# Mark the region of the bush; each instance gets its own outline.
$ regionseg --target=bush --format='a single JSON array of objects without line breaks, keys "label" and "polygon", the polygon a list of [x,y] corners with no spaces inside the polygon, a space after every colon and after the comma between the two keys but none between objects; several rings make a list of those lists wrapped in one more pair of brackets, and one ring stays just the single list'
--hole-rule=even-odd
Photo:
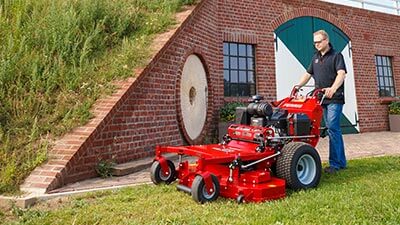
[{"label": "bush", "polygon": [[400,115],[400,101],[396,101],[394,103],[393,101],[390,105],[389,103],[389,114]]},{"label": "bush", "polygon": [[95,169],[99,176],[101,176],[103,178],[112,177],[113,167],[116,164],[112,161],[106,160],[99,160],[99,162],[97,164]]},{"label": "bush", "polygon": [[246,104],[239,102],[232,102],[228,103],[225,103],[223,107],[220,110],[220,121],[226,122],[233,121],[235,120],[236,113],[235,115],[236,107],[246,106],[244,105]]}]

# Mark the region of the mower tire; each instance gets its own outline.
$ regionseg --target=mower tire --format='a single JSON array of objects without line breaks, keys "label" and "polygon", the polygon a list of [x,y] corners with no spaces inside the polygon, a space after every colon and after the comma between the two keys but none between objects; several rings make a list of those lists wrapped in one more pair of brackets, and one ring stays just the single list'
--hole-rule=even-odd
[{"label": "mower tire", "polygon": [[284,146],[281,151],[282,154],[278,157],[276,165],[276,173],[277,177],[281,178],[286,180],[286,185],[290,188],[295,190],[313,188],[319,184],[321,175],[322,168],[321,164],[321,160],[319,155],[315,148],[310,145],[306,143],[300,142],[291,142]]},{"label": "mower tire", "polygon": [[220,185],[218,179],[215,175],[211,175],[211,177],[213,185],[213,192],[210,194],[207,192],[205,182],[202,176],[198,175],[197,175],[193,181],[191,190],[192,198],[197,202],[202,204],[206,202],[210,202],[215,200],[218,198],[220,191]]},{"label": "mower tire", "polygon": [[154,161],[150,169],[150,176],[153,183],[157,185],[161,183],[164,183],[169,184],[176,180],[176,172],[175,167],[172,161],[168,160],[167,159],[168,170],[168,174],[166,175],[164,175],[161,168],[161,163],[160,165],[159,161]]}]

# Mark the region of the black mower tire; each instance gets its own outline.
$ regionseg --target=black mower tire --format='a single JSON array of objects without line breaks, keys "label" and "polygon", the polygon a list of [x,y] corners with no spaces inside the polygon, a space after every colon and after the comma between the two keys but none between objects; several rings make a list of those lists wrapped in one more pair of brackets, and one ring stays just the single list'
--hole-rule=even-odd
[{"label": "black mower tire", "polygon": [[198,175],[197,175],[192,183],[191,192],[193,200],[197,202],[202,204],[206,202],[210,202],[215,200],[218,198],[220,191],[220,185],[218,179],[215,175],[211,175],[213,186],[213,191],[215,191],[211,194],[208,194],[207,190],[206,192],[206,187],[205,182],[202,176]]},{"label": "black mower tire", "polygon": [[276,165],[276,174],[278,178],[285,179],[287,187],[296,190],[315,188],[319,184],[322,171],[321,159],[318,153],[315,148],[308,144],[303,142],[291,142],[284,146],[281,151],[282,154],[278,157]]},{"label": "black mower tire", "polygon": [[175,181],[176,179],[176,173],[175,166],[172,161],[168,160],[167,159],[167,163],[169,171],[167,176],[165,176],[162,174],[161,165],[159,162],[160,161],[154,161],[150,169],[150,176],[153,183],[157,185],[163,183],[169,184]]}]

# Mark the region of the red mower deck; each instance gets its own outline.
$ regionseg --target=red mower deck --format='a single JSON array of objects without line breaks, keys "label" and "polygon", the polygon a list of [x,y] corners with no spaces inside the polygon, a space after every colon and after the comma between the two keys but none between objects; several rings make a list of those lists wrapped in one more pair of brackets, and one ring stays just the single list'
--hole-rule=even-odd
[{"label": "red mower deck", "polygon": [[[321,90],[313,90],[305,96],[299,96],[299,89],[295,87],[290,96],[282,100],[270,104],[262,102],[260,96],[255,96],[247,108],[238,109],[242,116],[236,120],[241,123],[230,125],[222,143],[218,144],[187,146],[158,146],[156,150],[156,157],[151,168],[151,178],[154,184],[165,183],[169,184],[178,179],[177,189],[189,193],[195,201],[202,203],[215,200],[220,196],[235,199],[239,202],[261,202],[285,197],[285,188],[304,189],[316,187],[319,183],[321,172],[321,160],[315,148],[320,136],[320,124],[322,116],[322,110],[321,103],[324,97]],[[163,157],[163,153],[177,153],[180,157],[178,167]],[[194,164],[182,160],[183,155],[193,156],[198,159]]]}]

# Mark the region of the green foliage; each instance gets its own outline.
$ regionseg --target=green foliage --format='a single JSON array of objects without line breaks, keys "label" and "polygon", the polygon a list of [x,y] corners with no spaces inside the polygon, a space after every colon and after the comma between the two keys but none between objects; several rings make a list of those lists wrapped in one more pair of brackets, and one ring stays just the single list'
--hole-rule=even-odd
[{"label": "green foliage", "polygon": [[131,76],[133,69],[144,65],[150,56],[148,47],[155,34],[165,30],[174,23],[173,14],[179,10],[183,4],[191,4],[195,1],[181,0],[83,0],[75,1],[53,0],[0,0],[0,193],[13,192],[32,169],[46,160],[49,141],[56,136],[61,135],[75,126],[83,124],[91,118],[89,110],[95,101],[102,95],[111,92],[113,88],[110,81]]},{"label": "green foliage", "polygon": [[223,107],[220,110],[220,121],[226,122],[233,121],[235,120],[236,113],[235,115],[236,107],[246,106],[244,105],[246,104],[239,102],[228,102],[230,103],[225,103]]},{"label": "green foliage", "polygon": [[19,221],[24,224],[26,223],[30,223],[33,220],[38,219],[38,218],[47,216],[47,214],[49,213],[38,210],[21,209],[14,205],[12,205],[11,210],[12,213],[14,217],[18,218]]},{"label": "green foliage", "polygon": [[400,115],[400,101],[395,101],[390,104],[389,105],[389,114],[396,115]]},{"label": "green foliage", "polygon": [[[333,175],[323,174],[318,188],[305,191],[288,191],[286,199],[259,203],[237,204],[235,200],[219,198],[214,202],[201,205],[193,201],[190,196],[176,190],[175,185],[144,185],[113,191],[94,193],[78,198],[59,206],[43,207],[44,204],[36,206],[24,212],[24,217],[15,218],[15,222],[29,221],[29,224],[290,224],[398,224],[400,220],[400,193],[397,188],[400,181],[400,157],[381,157],[350,161],[347,169]],[[30,216],[29,211],[33,212]]]},{"label": "green foliage", "polygon": [[103,178],[111,177],[112,176],[113,168],[112,168],[115,164],[115,163],[109,160],[99,160],[99,161],[96,165],[95,169],[98,174]]}]

